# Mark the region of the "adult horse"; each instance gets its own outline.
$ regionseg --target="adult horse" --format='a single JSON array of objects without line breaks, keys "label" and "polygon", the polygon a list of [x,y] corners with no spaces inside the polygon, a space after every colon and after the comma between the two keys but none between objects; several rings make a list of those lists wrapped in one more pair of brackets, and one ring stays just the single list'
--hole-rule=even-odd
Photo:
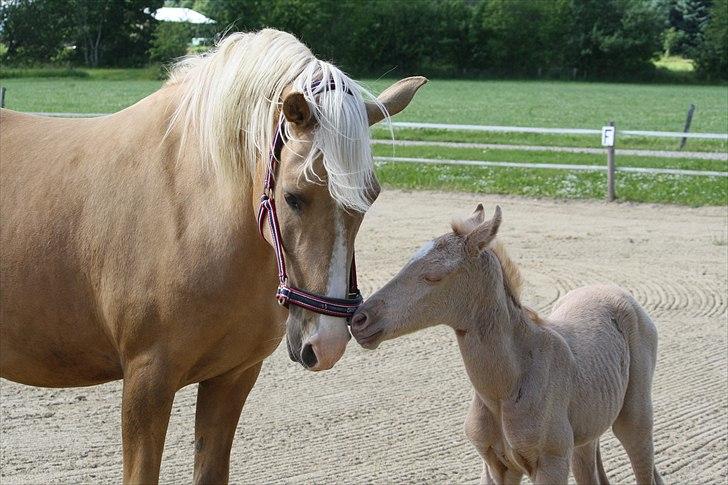
[{"label": "adult horse", "polygon": [[[2,150],[0,260],[0,369],[2,377],[30,385],[53,387],[86,386],[123,378],[122,419],[124,482],[157,482],[167,425],[176,390],[198,381],[194,481],[220,483],[228,479],[230,447],[242,407],[264,361],[286,333],[290,357],[312,370],[327,370],[340,358],[350,337],[343,316],[355,305],[345,299],[355,236],[365,211],[377,193],[367,126],[404,109],[425,78],[408,78],[393,85],[376,100],[334,66],[319,60],[291,35],[272,30],[228,36],[212,54],[180,62],[163,88],[120,113],[93,119],[50,119],[2,110],[0,124]],[[296,303],[287,311],[276,301]],[[310,297],[317,305],[305,306]]]}]

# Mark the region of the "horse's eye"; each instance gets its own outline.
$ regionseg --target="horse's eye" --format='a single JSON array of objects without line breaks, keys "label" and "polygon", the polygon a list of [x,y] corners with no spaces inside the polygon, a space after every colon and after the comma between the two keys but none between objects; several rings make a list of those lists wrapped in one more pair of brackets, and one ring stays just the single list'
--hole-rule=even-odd
[{"label": "horse's eye", "polygon": [[443,275],[441,274],[427,273],[429,274],[425,274],[423,278],[426,282],[431,283],[436,283],[440,282],[443,278]]},{"label": "horse's eye", "polygon": [[286,202],[294,211],[300,212],[302,208],[302,202],[300,198],[295,195],[287,192],[284,196]]}]

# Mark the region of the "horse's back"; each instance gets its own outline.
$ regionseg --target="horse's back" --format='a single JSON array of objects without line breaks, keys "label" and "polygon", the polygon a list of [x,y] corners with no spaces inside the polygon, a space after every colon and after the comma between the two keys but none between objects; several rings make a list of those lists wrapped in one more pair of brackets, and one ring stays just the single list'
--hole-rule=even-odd
[{"label": "horse's back", "polygon": [[594,285],[576,289],[568,293],[557,302],[549,318],[554,330],[564,338],[572,351],[576,364],[573,386],[572,418],[576,441],[588,441],[595,435],[599,435],[611,425],[621,410],[627,390],[635,380],[642,380],[645,373],[653,374],[657,337],[654,325],[642,308],[630,294],[616,285]]},{"label": "horse's back", "polygon": [[[552,321],[557,322],[557,328],[565,329],[572,333],[583,334],[596,344],[604,338],[612,339],[619,336],[619,340],[626,342],[631,352],[643,348],[649,352],[656,352],[657,340],[656,327],[646,312],[630,293],[617,285],[607,284],[597,284],[578,288],[569,292],[557,301],[549,318]],[[617,331],[604,334],[604,328],[611,328]]]},{"label": "horse's back", "polygon": [[6,378],[34,385],[57,386],[86,385],[110,380],[120,377],[120,367],[113,348],[100,322],[88,275],[83,272],[85,255],[80,254],[80,227],[85,206],[84,187],[85,174],[78,162],[82,158],[84,130],[89,120],[56,120],[3,110],[0,117],[0,285],[0,373]]}]

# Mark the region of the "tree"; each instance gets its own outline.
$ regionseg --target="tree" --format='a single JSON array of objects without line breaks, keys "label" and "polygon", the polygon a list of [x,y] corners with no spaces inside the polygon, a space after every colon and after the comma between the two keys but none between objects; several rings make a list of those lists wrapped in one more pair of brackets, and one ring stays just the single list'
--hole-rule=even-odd
[{"label": "tree", "polygon": [[568,0],[551,0],[547,2],[526,2],[519,0],[489,0],[479,6],[475,14],[479,23],[473,24],[476,31],[473,37],[485,39],[485,46],[474,46],[475,57],[482,62],[478,67],[516,74],[526,74],[534,72],[540,68],[563,67],[565,61],[563,48],[570,30],[570,4]]},{"label": "tree", "polygon": [[162,6],[164,0],[66,0],[67,7],[72,13],[72,29],[77,48],[83,57],[84,64],[91,67],[102,65],[140,65],[146,62],[148,49],[156,22],[150,13]]},{"label": "tree", "polygon": [[650,61],[658,55],[661,49],[660,37],[664,27],[664,21],[659,10],[646,0],[577,0],[572,3],[573,24],[574,29],[570,36],[568,49],[574,57],[573,64],[584,75],[594,78],[623,78],[638,75],[654,69]]},{"label": "tree", "polygon": [[696,50],[702,42],[706,26],[708,22],[711,0],[661,0],[657,5],[667,17],[668,29],[665,35],[665,51],[671,55],[680,55],[691,58],[696,57]]},{"label": "tree", "polygon": [[69,25],[60,8],[61,4],[57,2],[42,2],[30,0],[13,0],[0,3],[0,40],[6,47],[5,61],[12,64],[28,65],[41,63],[46,64],[53,62],[60,56],[64,48],[64,44],[68,37]]},{"label": "tree", "polygon": [[140,65],[146,62],[151,35],[156,22],[149,12],[161,6],[164,0],[9,0],[0,6],[0,20],[3,26],[0,39],[8,48],[7,58],[9,62],[28,64],[46,64],[56,61],[65,48],[75,53],[75,60],[92,67],[103,65]]},{"label": "tree", "polygon": [[194,30],[188,25],[184,23],[168,22],[160,22],[154,32],[149,51],[149,57],[152,62],[156,62],[167,63],[186,54]]},{"label": "tree", "polygon": [[709,21],[704,33],[704,40],[697,50],[697,61],[698,73],[701,77],[712,80],[722,79],[723,80],[728,80],[728,0],[716,0],[710,11]]}]

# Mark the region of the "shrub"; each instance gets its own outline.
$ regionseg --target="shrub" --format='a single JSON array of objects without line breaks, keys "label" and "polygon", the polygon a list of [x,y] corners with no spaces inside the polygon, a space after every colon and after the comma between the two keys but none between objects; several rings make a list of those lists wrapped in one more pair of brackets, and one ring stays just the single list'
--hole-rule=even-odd
[{"label": "shrub", "polygon": [[699,74],[702,78],[710,80],[718,80],[716,79],[728,80],[728,0],[716,0],[712,8],[709,22],[706,28],[704,40],[698,51],[696,62]]},{"label": "shrub", "polygon": [[151,47],[149,50],[150,60],[154,62],[166,63],[171,61],[186,54],[192,36],[192,32],[189,26],[183,23],[164,22],[160,22],[155,31],[151,43]]}]

